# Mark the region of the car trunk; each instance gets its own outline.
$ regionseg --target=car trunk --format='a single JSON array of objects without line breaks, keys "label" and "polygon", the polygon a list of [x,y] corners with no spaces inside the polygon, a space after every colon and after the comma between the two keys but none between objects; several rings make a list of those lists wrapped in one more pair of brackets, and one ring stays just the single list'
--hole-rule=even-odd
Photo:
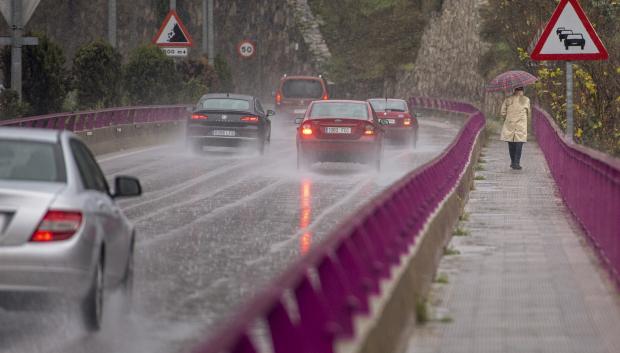
[{"label": "car trunk", "polygon": [[357,119],[335,118],[326,118],[322,119],[313,119],[311,122],[316,133],[317,138],[327,140],[355,140],[360,138],[363,134],[366,125],[373,125],[370,121]]},{"label": "car trunk", "polygon": [[388,125],[385,127],[404,127],[404,119],[407,118],[411,119],[411,115],[408,113],[400,111],[392,111],[388,110],[388,111],[376,113],[379,119],[384,119],[388,120]]},{"label": "car trunk", "polygon": [[55,183],[11,182],[0,182],[0,247],[5,246],[14,246],[23,244],[28,242],[33,233],[57,195],[64,189],[65,184]]}]

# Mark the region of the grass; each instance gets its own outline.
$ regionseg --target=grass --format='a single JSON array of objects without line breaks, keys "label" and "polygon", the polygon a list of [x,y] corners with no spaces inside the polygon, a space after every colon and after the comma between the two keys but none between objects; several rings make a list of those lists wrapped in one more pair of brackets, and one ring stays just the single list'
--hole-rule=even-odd
[{"label": "grass", "polygon": [[448,316],[444,316],[446,317],[442,317],[439,321],[442,323],[452,323],[454,321],[452,317]]},{"label": "grass", "polygon": [[449,283],[449,281],[448,276],[444,273],[440,273],[435,280],[435,282],[441,284],[445,284]]},{"label": "grass", "polygon": [[483,156],[481,156],[478,161],[479,164],[486,164],[487,162],[487,160],[483,158],[481,157]]},{"label": "grass", "polygon": [[470,217],[470,214],[467,212],[465,212],[459,216],[459,221],[468,221]]},{"label": "grass", "polygon": [[455,255],[459,255],[460,253],[458,250],[451,246],[447,246],[449,247],[444,247],[444,255],[449,256]]},{"label": "grass", "polygon": [[455,236],[467,236],[469,235],[469,231],[459,226],[454,229],[453,234]]},{"label": "grass", "polygon": [[478,180],[478,181],[482,180],[486,180],[486,177],[482,175],[476,175],[474,179],[474,180]]},{"label": "grass", "polygon": [[481,164],[477,164],[475,168],[476,171],[485,171],[486,169]]},{"label": "grass", "polygon": [[417,301],[416,306],[416,321],[421,324],[423,324],[429,321],[429,313],[427,301],[426,299],[421,299]]}]

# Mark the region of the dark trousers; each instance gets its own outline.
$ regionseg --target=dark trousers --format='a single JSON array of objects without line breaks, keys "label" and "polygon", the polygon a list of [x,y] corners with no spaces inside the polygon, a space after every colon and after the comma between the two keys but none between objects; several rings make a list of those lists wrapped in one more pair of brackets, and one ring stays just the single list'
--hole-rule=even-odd
[{"label": "dark trousers", "polygon": [[511,165],[520,165],[520,161],[522,152],[523,142],[508,142],[509,152],[511,160]]}]

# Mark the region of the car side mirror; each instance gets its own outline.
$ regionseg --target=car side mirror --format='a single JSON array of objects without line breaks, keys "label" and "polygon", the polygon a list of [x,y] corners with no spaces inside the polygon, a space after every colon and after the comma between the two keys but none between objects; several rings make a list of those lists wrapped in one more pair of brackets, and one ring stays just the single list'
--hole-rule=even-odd
[{"label": "car side mirror", "polygon": [[422,117],[422,114],[418,112],[416,112],[415,114],[414,112],[414,117],[418,118]]},{"label": "car side mirror", "polygon": [[137,178],[126,176],[117,176],[115,179],[115,186],[114,193],[112,196],[113,198],[126,197],[132,197],[141,196],[142,192],[141,184]]},{"label": "car side mirror", "polygon": [[304,118],[300,117],[296,117],[298,118],[295,118],[295,124],[299,125],[303,122]]},{"label": "car side mirror", "polygon": [[276,112],[273,110],[267,110],[267,116],[272,116],[276,115]]},{"label": "car side mirror", "polygon": [[384,125],[389,125],[389,121],[386,119],[379,119],[379,125],[386,126]]}]

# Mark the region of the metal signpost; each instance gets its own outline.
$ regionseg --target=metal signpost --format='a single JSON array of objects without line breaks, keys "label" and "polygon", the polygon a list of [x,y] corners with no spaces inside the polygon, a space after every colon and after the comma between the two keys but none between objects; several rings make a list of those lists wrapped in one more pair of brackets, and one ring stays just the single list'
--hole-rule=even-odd
[{"label": "metal signpost", "polygon": [[572,61],[581,60],[608,60],[608,53],[582,8],[577,0],[562,0],[554,12],[541,35],[537,37],[537,41],[530,55],[533,60],[542,61],[546,60],[555,61],[566,61],[566,79],[567,89],[566,94],[567,100],[566,109],[567,127],[566,136],[569,141],[573,142],[574,130],[573,107],[573,66]]},{"label": "metal signpost", "polygon": [[9,24],[12,31],[11,37],[0,37],[0,45],[11,45],[11,88],[17,92],[21,101],[22,93],[22,45],[37,45],[39,40],[35,37],[23,37],[24,27],[34,12],[40,1],[41,0],[11,0],[9,1],[3,1],[0,5],[0,9],[4,17]]},{"label": "metal signpost", "polygon": [[170,10],[170,11],[163,22],[157,34],[153,39],[153,43],[160,47],[165,54],[172,57],[185,57],[188,55],[189,49],[192,45],[192,39],[189,33],[181,21],[175,10]]}]

